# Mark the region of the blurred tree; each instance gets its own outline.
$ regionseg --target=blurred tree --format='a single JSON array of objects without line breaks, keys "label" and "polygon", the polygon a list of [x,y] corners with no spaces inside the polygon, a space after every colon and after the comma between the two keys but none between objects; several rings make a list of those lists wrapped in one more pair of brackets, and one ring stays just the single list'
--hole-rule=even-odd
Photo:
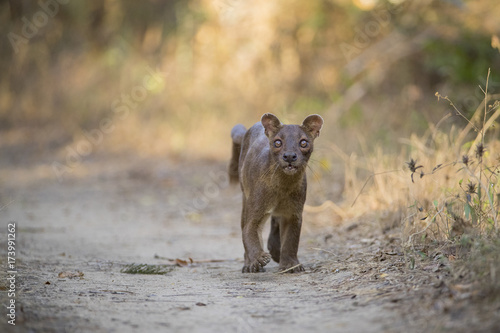
[{"label": "blurred tree", "polygon": [[[500,80],[499,53],[490,46],[491,36],[500,30],[500,7],[498,1],[388,0],[371,1],[327,0],[296,1],[238,0],[126,0],[56,1],[0,0],[0,26],[6,33],[0,42],[0,128],[7,130],[17,127],[47,128],[50,133],[59,131],[66,140],[71,140],[80,129],[94,126],[112,113],[111,105],[116,98],[141,82],[147,66],[169,72],[164,91],[154,91],[133,116],[134,121],[146,122],[160,133],[175,133],[176,141],[183,143],[203,122],[216,124],[223,114],[226,122],[254,119],[264,112],[277,112],[298,121],[308,112],[328,113],[332,128],[341,124],[358,127],[363,133],[409,131],[423,121],[413,122],[407,119],[433,119],[435,109],[434,92],[439,89],[461,91],[479,83],[488,67],[492,67],[491,88]],[[129,132],[138,131],[124,126]]]}]

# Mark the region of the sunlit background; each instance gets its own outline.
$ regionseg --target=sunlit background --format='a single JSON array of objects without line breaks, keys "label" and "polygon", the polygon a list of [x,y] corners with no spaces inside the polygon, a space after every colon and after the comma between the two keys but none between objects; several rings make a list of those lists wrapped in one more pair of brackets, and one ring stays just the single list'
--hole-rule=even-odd
[{"label": "sunlit background", "polygon": [[[449,0],[392,1],[362,0],[254,1],[238,0],[142,1],[122,0],[86,1],[55,0],[31,1],[0,1],[1,49],[0,106],[0,150],[3,167],[35,167],[49,178],[69,174],[69,165],[106,157],[153,158],[172,163],[185,160],[206,161],[227,161],[231,150],[229,132],[239,122],[249,127],[268,111],[274,113],[287,123],[299,123],[307,114],[320,113],[326,120],[312,164],[316,179],[334,174],[320,203],[334,190],[327,190],[340,185],[338,201],[352,202],[371,173],[402,168],[419,146],[413,140],[439,125],[445,132],[468,125],[463,118],[452,112],[448,102],[438,101],[435,93],[450,97],[465,116],[470,118],[483,100],[488,69],[492,68],[488,87],[490,95],[500,90],[500,59],[498,35],[500,28],[500,3],[495,0],[471,1]],[[366,209],[389,207],[400,195],[395,190],[391,188],[374,187],[380,192]],[[489,130],[491,138],[497,136],[497,129]]]},{"label": "sunlit background", "polygon": [[[18,325],[32,331],[103,331],[140,328],[144,330],[217,331],[229,321],[237,331],[260,331],[293,326],[296,331],[319,327],[344,331],[444,331],[499,332],[500,255],[500,0],[0,0],[0,220],[4,222],[0,234],[0,304],[16,301]],[[308,274],[290,278],[273,274],[279,268],[272,262],[269,273],[255,278],[240,274],[244,251],[240,231],[241,190],[229,184],[226,173],[231,153],[231,128],[239,123],[249,127],[270,111],[285,123],[300,123],[309,114],[318,113],[326,120],[307,168],[307,200],[304,207],[299,257]],[[16,224],[15,257],[19,272],[14,299],[7,263],[11,264],[11,232],[6,226]],[[153,267],[164,267],[169,264],[167,276],[130,276],[120,268]],[[75,272],[78,279],[68,281],[65,274]]]}]

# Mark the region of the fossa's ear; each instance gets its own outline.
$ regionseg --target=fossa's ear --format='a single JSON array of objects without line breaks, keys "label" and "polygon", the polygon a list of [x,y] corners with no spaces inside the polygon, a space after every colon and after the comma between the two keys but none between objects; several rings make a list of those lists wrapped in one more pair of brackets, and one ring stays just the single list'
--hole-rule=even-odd
[{"label": "fossa's ear", "polygon": [[323,123],[323,119],[320,115],[314,114],[305,118],[301,126],[306,132],[310,133],[310,134],[313,138],[314,139],[319,136]]},{"label": "fossa's ear", "polygon": [[283,126],[278,118],[274,115],[270,113],[267,113],[262,116],[261,121],[262,124],[265,130],[265,133],[268,138],[270,138],[277,134],[282,127]]}]

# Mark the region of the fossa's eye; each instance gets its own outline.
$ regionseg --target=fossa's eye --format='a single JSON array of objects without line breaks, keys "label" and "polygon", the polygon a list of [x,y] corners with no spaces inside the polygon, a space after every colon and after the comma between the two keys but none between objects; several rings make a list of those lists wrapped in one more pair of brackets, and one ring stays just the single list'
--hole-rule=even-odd
[{"label": "fossa's eye", "polygon": [[307,148],[309,144],[306,140],[301,140],[300,143],[300,147],[303,148]]},{"label": "fossa's eye", "polygon": [[275,140],[274,143],[274,147],[276,148],[280,148],[282,145],[282,141],[280,140]]}]

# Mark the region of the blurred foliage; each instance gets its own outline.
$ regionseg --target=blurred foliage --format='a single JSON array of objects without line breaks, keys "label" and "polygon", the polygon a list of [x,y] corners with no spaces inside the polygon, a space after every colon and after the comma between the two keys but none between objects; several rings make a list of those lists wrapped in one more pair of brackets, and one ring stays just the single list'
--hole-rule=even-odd
[{"label": "blurred foliage", "polygon": [[[444,79],[449,80],[451,84],[458,85],[466,83],[475,84],[478,80],[478,73],[486,73],[492,64],[496,64],[495,59],[499,52],[490,46],[491,37],[485,36],[472,36],[465,33],[459,41],[451,41],[433,40],[429,41],[425,48],[426,55],[425,60],[427,66],[427,70],[435,72]],[[498,81],[500,77],[497,72],[491,80]]]},{"label": "blurred foliage", "polygon": [[[368,0],[255,1],[239,0],[127,0],[55,1],[2,0],[0,4],[0,26],[5,33],[0,42],[0,124],[1,148],[24,143],[44,152],[53,151],[64,156],[66,147],[85,137],[85,133],[101,128],[103,120],[110,119],[112,127],[99,149],[154,154],[187,155],[186,147],[198,157],[226,158],[229,153],[228,133],[233,124],[240,122],[249,126],[265,112],[274,112],[287,122],[299,122],[309,113],[320,113],[327,119],[323,138],[348,149],[358,149],[360,132],[368,142],[386,145],[398,136],[420,130],[443,116],[442,106],[436,106],[434,91],[461,96],[466,106],[482,99],[470,94],[470,86],[481,84],[488,67],[492,68],[491,91],[500,89],[500,60],[498,51],[491,46],[492,37],[500,30],[499,5],[496,0],[473,1],[447,0]],[[143,96],[136,94],[150,71],[157,72],[157,85]],[[140,97],[128,104],[129,113],[118,118],[117,106],[134,93]]]}]

